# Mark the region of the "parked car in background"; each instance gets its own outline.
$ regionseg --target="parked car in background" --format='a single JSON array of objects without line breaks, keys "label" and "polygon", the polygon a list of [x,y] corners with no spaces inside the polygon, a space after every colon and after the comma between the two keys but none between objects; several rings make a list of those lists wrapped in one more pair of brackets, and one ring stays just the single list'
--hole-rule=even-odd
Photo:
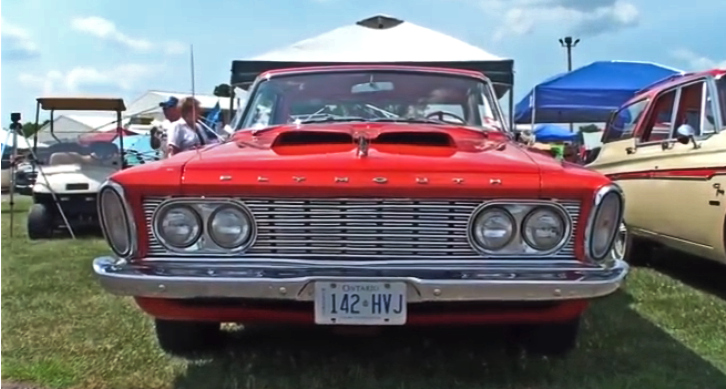
[{"label": "parked car in background", "polygon": [[235,124],[237,130],[228,141],[113,174],[99,192],[99,217],[113,255],[96,258],[92,266],[103,287],[111,293],[133,297],[142,310],[154,317],[159,345],[170,354],[197,351],[220,344],[222,322],[310,324],[337,326],[512,324],[514,340],[534,354],[561,355],[575,347],[581,318],[590,300],[616,292],[628,271],[628,264],[609,255],[622,215],[623,199],[620,188],[600,173],[560,161],[515,141],[506,126],[490,81],[478,72],[420,67],[359,65],[264,71],[251,87],[248,102]]},{"label": "parked car in background", "polygon": [[652,246],[659,244],[726,264],[726,69],[716,69],[669,78],[640,92],[616,112],[608,124],[603,137],[603,144],[598,156],[588,167],[607,175],[621,186],[626,195],[625,222],[628,234],[625,253],[631,260],[648,258]]}]

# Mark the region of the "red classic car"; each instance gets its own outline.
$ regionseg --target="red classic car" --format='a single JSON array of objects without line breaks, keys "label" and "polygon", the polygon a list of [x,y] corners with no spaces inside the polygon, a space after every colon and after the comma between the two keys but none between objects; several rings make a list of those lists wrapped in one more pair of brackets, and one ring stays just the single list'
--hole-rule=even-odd
[{"label": "red classic car", "polygon": [[511,324],[513,339],[528,352],[561,355],[575,347],[580,318],[589,300],[616,292],[628,271],[628,265],[609,254],[622,217],[623,197],[619,188],[603,175],[532,150],[515,141],[504,120],[490,81],[479,72],[421,67],[359,65],[276,70],[262,73],[251,87],[248,101],[232,125],[237,130],[227,141],[113,174],[99,194],[99,213],[105,235],[114,255],[96,258],[92,266],[104,289],[116,295],[133,296],[142,310],[154,317],[160,347],[173,354],[215,347],[223,339],[219,323],[281,323],[347,326]]}]

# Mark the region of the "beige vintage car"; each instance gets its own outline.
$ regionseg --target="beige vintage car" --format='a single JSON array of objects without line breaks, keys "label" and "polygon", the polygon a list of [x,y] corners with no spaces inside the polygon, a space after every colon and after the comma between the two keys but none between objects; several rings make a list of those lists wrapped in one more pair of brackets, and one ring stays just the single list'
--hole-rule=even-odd
[{"label": "beige vintage car", "polygon": [[658,83],[639,93],[614,113],[604,132],[602,149],[596,159],[587,166],[607,175],[621,186],[626,195],[625,222],[628,232],[621,237],[625,243],[623,255],[633,258],[647,258],[653,243],[660,244],[688,253],[726,264],[726,68],[676,76]]}]

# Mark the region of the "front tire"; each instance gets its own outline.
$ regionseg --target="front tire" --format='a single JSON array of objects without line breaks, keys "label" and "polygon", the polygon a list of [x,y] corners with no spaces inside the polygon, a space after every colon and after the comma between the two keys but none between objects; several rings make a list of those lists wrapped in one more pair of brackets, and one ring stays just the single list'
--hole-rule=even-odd
[{"label": "front tire", "polygon": [[46,204],[36,203],[31,206],[27,220],[27,229],[28,235],[31,240],[42,239],[47,239],[52,237],[54,231],[53,216],[49,208]]},{"label": "front tire", "polygon": [[157,339],[160,347],[166,352],[173,355],[187,355],[202,352],[212,351],[220,346],[222,342],[222,336],[221,323],[213,322],[176,321],[172,320],[155,319],[155,326]]},{"label": "front tire", "polygon": [[519,328],[518,335],[518,339],[526,353],[530,355],[554,357],[564,357],[576,347],[581,320],[579,316],[577,318],[564,322],[526,325]]}]

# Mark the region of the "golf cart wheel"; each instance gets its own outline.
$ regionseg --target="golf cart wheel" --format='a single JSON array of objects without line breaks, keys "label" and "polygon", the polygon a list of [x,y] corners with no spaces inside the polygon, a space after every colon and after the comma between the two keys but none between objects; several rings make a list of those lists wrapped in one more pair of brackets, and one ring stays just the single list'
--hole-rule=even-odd
[{"label": "golf cart wheel", "polygon": [[187,355],[201,352],[212,351],[222,345],[223,334],[221,328],[221,323],[211,322],[176,321],[172,320],[155,319],[155,326],[158,343],[163,350],[168,353],[174,355]]},{"label": "golf cart wheel", "polygon": [[554,357],[564,357],[576,347],[581,320],[579,316],[576,318],[565,322],[524,325],[518,328],[518,340],[525,351],[528,355]]},{"label": "golf cart wheel", "polygon": [[51,238],[54,230],[53,217],[49,207],[44,204],[38,203],[34,203],[30,209],[27,220],[27,230],[30,240]]}]

